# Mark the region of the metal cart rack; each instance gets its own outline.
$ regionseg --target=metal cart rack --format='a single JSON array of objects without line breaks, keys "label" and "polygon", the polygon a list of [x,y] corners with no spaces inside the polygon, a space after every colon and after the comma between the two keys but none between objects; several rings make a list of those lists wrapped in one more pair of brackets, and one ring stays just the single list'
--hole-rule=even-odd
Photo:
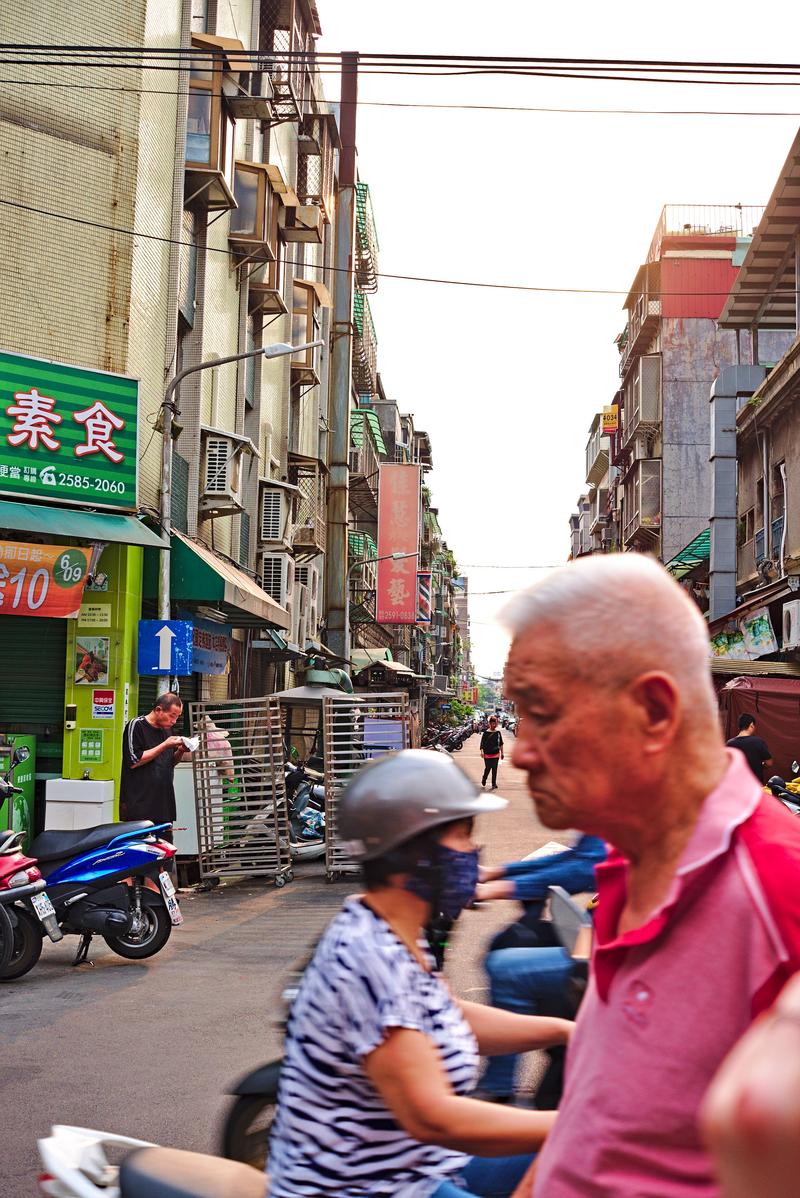
[{"label": "metal cart rack", "polygon": [[251,699],[190,703],[191,729],[200,742],[193,761],[201,878],[213,880],[242,875],[273,877],[276,887],[292,880],[286,809],[280,705],[275,696]]}]

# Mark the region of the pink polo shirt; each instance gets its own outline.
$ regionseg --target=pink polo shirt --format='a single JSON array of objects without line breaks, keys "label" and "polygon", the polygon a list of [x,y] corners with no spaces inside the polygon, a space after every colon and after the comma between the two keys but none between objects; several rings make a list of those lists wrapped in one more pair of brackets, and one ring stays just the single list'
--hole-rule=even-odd
[{"label": "pink polo shirt", "polygon": [[617,937],[617,926],[626,898],[627,861],[617,852],[596,868],[600,898],[595,920],[596,940],[591,979],[568,1054],[566,1087],[556,1125],[541,1153],[533,1195],[540,1198],[717,1198],[719,1190],[697,1132],[697,1114],[704,1092],[722,1060],[759,1011],[769,1005],[788,976],[800,968],[800,821],[760,787],[741,754],[729,749],[729,767],[721,782],[704,802],[695,831],[681,859],[667,899],[644,926]]}]

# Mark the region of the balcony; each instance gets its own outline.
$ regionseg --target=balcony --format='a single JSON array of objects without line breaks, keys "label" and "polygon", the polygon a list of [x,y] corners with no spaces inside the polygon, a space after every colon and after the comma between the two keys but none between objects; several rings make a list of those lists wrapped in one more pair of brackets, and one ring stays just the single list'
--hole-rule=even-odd
[{"label": "balcony", "polygon": [[314,49],[314,36],[321,33],[315,5],[308,5],[302,0],[262,0],[259,16],[259,47],[262,57],[263,68],[268,72],[273,92],[273,118],[276,122],[299,121],[311,95],[311,81],[308,64]]},{"label": "balcony", "polygon": [[357,289],[354,296],[353,313],[353,325],[354,329],[353,342],[352,369],[353,382],[356,392],[360,395],[374,395],[377,388],[377,339],[369,305],[366,295]]},{"label": "balcony", "polygon": [[301,205],[315,205],[320,208],[324,220],[329,223],[332,219],[334,206],[334,151],[339,139],[334,119],[330,114],[311,113],[303,117],[298,138],[297,183],[296,193]]},{"label": "balcony", "polygon": [[662,464],[660,460],[651,459],[637,461],[626,479],[624,513],[625,520],[623,536],[626,546],[631,547],[639,546],[652,548],[660,534],[661,522],[661,488]]},{"label": "balcony", "polygon": [[660,259],[666,243],[673,245],[694,237],[718,236],[722,238],[751,237],[759,223],[764,211],[764,206],[722,205],[678,205],[670,204],[663,207],[647,256],[647,263],[653,263]]},{"label": "balcony", "polygon": [[603,487],[595,490],[590,502],[589,533],[594,534],[609,523],[610,517],[608,509],[609,488]]},{"label": "balcony", "polygon": [[626,445],[640,433],[651,433],[661,424],[661,401],[662,383],[660,354],[648,354],[639,358],[633,371],[626,382],[624,392],[622,441]]},{"label": "balcony", "polygon": [[368,184],[358,182],[356,186],[356,279],[359,289],[364,292],[372,293],[376,291],[378,286],[378,257],[379,247]]},{"label": "balcony", "polygon": [[358,409],[351,413],[351,446],[349,458],[350,474],[350,490],[354,502],[362,507],[365,513],[374,514],[377,503],[379,475],[380,455],[386,456],[386,451],[377,417],[374,412],[362,409]]},{"label": "balcony", "polygon": [[600,482],[608,470],[610,451],[610,438],[603,434],[603,427],[602,416],[598,415],[594,419],[586,449],[586,481],[588,485],[595,486]]},{"label": "balcony", "polygon": [[296,504],[296,522],[292,538],[292,545],[296,561],[309,561],[326,550],[326,474],[324,466],[316,459],[289,453],[289,482],[298,488]]},{"label": "balcony", "polygon": [[625,306],[628,310],[628,323],[624,332],[617,341],[621,353],[619,371],[621,376],[625,375],[637,357],[648,349],[658,330],[661,313],[660,286],[660,264],[650,263],[640,267]]}]

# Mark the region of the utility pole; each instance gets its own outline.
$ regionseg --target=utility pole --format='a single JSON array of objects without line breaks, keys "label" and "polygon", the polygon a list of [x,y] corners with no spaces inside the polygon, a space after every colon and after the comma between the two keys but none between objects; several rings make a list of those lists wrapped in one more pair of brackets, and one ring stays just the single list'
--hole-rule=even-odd
[{"label": "utility pole", "polygon": [[350,662],[350,634],[348,608],[348,539],[349,493],[350,407],[352,369],[352,317],[353,313],[356,170],[356,128],[358,73],[358,52],[347,52],[342,55],[341,86],[341,143],[336,219],[334,304],[331,355],[329,412],[330,440],[327,549],[326,558],[327,641],[334,653]]}]

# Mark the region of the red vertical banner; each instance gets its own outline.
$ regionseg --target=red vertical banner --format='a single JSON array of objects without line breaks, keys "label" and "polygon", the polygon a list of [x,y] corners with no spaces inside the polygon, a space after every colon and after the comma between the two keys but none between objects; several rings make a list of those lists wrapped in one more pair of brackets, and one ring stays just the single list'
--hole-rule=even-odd
[{"label": "red vertical banner", "polygon": [[378,527],[378,558],[394,554],[408,554],[403,558],[379,561],[377,569],[377,622],[391,624],[416,624],[418,611],[418,586],[417,582],[419,539],[421,469],[420,465],[384,463],[380,465]]}]

